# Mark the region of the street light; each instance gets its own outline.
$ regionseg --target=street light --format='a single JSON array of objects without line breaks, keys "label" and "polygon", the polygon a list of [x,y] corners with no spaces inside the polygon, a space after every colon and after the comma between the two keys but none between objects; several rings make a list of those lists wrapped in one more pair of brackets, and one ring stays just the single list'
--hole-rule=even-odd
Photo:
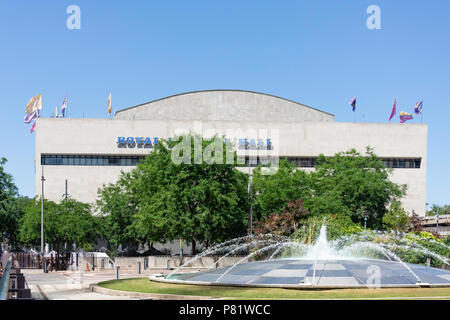
[{"label": "street light", "polygon": [[364,219],[364,228],[366,231],[367,227],[367,223],[368,213],[362,209],[359,209],[362,211],[361,215]]},{"label": "street light", "polygon": [[44,173],[44,168],[42,165],[42,172],[41,181],[42,185],[41,190],[41,252],[43,255],[44,251],[44,180],[45,182]]},{"label": "street light", "polygon": [[436,228],[436,233],[439,233],[439,208],[437,208],[437,213]]},{"label": "street light", "polygon": [[250,206],[249,211],[249,223],[248,221],[249,227],[249,234],[252,235],[253,231],[253,208],[252,204],[253,196],[252,191],[253,193],[252,178],[252,171],[249,165],[249,175],[248,190],[249,202]]}]

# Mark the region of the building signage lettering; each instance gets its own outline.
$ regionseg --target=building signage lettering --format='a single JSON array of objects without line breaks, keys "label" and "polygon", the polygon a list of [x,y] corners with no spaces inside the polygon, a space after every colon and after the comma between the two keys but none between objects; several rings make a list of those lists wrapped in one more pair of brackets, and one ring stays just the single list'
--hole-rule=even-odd
[{"label": "building signage lettering", "polygon": [[[133,148],[138,147],[151,148],[155,145],[160,141],[160,137],[117,137],[117,143],[118,147],[125,148]],[[266,149],[270,150],[273,148],[271,139],[240,138],[238,141],[238,149]],[[226,145],[229,140],[225,137],[224,141]],[[168,138],[169,142],[172,138]]]}]

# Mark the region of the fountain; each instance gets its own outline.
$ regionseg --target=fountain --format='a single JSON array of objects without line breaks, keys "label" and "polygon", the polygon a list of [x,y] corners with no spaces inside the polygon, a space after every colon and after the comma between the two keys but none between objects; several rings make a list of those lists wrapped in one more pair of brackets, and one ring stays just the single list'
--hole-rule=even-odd
[{"label": "fountain", "polygon": [[[450,261],[418,244],[404,239],[400,233],[374,232],[379,239],[394,239],[396,243],[373,242],[369,233],[363,233],[342,238],[328,242],[326,225],[322,224],[318,238],[314,244],[309,246],[285,237],[270,235],[241,237],[217,245],[193,258],[165,277],[150,276],[150,280],[174,283],[209,285],[224,285],[258,287],[309,288],[347,288],[370,287],[425,287],[450,286],[450,271],[405,262],[393,251],[400,249],[417,251],[439,260],[450,267]],[[191,273],[179,273],[185,267],[206,255],[223,253],[222,257],[209,267],[207,271]],[[217,264],[224,258],[243,251],[247,252],[245,256],[231,266],[217,268]]]}]

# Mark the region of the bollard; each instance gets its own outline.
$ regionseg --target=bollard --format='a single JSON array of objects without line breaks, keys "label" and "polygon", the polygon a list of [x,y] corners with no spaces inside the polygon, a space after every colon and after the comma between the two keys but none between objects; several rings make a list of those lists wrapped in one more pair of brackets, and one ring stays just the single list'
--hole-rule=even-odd
[{"label": "bollard", "polygon": [[137,265],[137,274],[141,274],[141,262],[138,262]]},{"label": "bollard", "polygon": [[44,260],[43,270],[44,268],[44,273],[48,273],[47,264],[46,260],[45,262]]},{"label": "bollard", "polygon": [[426,263],[427,267],[430,267],[431,261],[431,259],[429,258],[427,258]]},{"label": "bollard", "polygon": [[167,268],[169,271],[170,267],[170,261],[171,260],[167,259]]},{"label": "bollard", "polygon": [[116,278],[117,280],[120,279],[120,266],[117,266],[116,269]]}]

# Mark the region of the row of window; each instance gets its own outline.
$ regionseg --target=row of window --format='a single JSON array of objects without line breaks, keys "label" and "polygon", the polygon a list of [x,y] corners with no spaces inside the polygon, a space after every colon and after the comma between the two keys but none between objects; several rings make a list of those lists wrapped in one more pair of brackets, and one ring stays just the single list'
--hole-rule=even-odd
[{"label": "row of window", "polygon": [[[118,156],[96,155],[41,155],[41,165],[54,165],[77,166],[136,166],[137,163],[145,158],[145,156]],[[384,158],[382,160],[384,165],[389,168],[421,168],[421,158],[409,159],[404,159]],[[314,168],[317,162],[317,157],[280,157],[280,159],[287,159],[298,167],[305,168]],[[247,157],[245,157],[245,166],[255,167],[262,164],[268,164],[272,159],[269,157]]]},{"label": "row of window", "polygon": [[[417,169],[421,167],[421,159],[419,158],[410,159],[392,158],[384,158],[380,159],[387,168],[417,168]],[[280,159],[286,159],[298,167],[305,168],[314,168],[317,163],[317,157],[280,157]],[[247,157],[245,162],[247,166],[255,167],[262,164],[266,164],[271,160],[264,157]]]},{"label": "row of window", "polygon": [[55,165],[78,166],[136,166],[139,161],[143,160],[146,156],[116,156],[94,155],[41,155],[41,165]]},{"label": "row of window", "polygon": [[421,159],[382,159],[383,164],[387,167],[390,168],[420,168],[421,166]]}]

